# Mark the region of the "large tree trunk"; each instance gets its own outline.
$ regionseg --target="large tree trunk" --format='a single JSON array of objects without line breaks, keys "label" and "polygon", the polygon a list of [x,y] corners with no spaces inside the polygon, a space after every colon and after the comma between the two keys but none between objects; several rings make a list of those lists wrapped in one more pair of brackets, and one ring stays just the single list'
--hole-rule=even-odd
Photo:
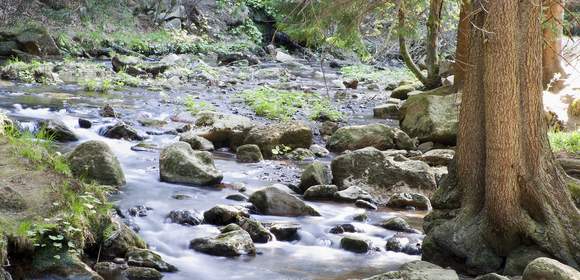
[{"label": "large tree trunk", "polygon": [[544,87],[552,91],[559,91],[563,86],[563,80],[555,80],[551,82],[555,75],[559,73],[562,79],[565,78],[566,74],[561,62],[562,42],[564,14],[564,0],[543,0],[545,22],[543,26],[544,47],[543,50],[543,83]]},{"label": "large tree trunk", "polygon": [[471,25],[469,15],[471,11],[470,0],[462,0],[461,4],[458,28],[457,35],[457,45],[455,58],[454,71],[454,86],[457,91],[462,90],[465,78],[465,70],[468,66],[469,46],[469,34],[471,29]]},{"label": "large tree trunk", "polygon": [[456,161],[456,168],[450,168],[450,174],[433,198],[434,211],[426,219],[423,259],[451,267],[469,274],[481,274],[501,270],[515,249],[524,246],[531,246],[575,267],[580,263],[580,213],[573,203],[565,182],[563,172],[556,165],[548,143],[542,106],[542,39],[540,18],[541,6],[538,0],[474,0],[472,5],[471,22],[474,26],[470,34],[469,65],[462,95]]}]

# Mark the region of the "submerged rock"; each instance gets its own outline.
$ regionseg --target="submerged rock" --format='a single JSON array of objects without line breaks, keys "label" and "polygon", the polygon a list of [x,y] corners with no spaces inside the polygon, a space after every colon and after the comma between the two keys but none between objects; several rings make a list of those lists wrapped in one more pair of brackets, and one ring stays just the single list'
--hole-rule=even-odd
[{"label": "submerged rock", "polygon": [[255,191],[250,197],[250,202],[257,208],[259,212],[266,215],[283,216],[288,216],[292,217],[297,216],[320,216],[320,214],[314,209],[295,196],[288,193],[276,187],[271,186]]},{"label": "submerged rock", "polygon": [[44,120],[39,123],[39,127],[45,131],[53,140],[61,142],[72,142],[80,140],[77,135],[61,120],[57,119],[51,119],[49,120]]},{"label": "submerged rock", "polygon": [[218,256],[233,257],[247,254],[254,255],[256,251],[250,235],[245,231],[240,229],[222,233],[216,237],[212,238],[199,238],[193,239],[190,243],[190,248],[197,251],[211,255]]},{"label": "submerged rock", "polygon": [[368,124],[370,125],[350,126],[339,128],[330,138],[327,145],[328,149],[334,152],[342,152],[348,150],[354,150],[371,147],[381,150],[396,148],[401,149],[415,149],[415,144],[407,134],[395,128],[391,128],[381,124]]},{"label": "submerged rock", "polygon": [[139,134],[137,130],[131,126],[121,121],[112,126],[108,127],[99,132],[105,137],[115,139],[121,139],[130,140],[141,141],[145,139],[145,137]]},{"label": "submerged rock", "polygon": [[357,237],[351,236],[346,236],[342,238],[340,242],[340,246],[342,249],[356,253],[365,253],[369,251],[370,249],[370,245],[368,241]]},{"label": "submerged rock", "polygon": [[250,130],[244,141],[244,144],[255,144],[259,146],[264,157],[269,158],[273,156],[273,150],[278,146],[283,146],[291,149],[302,148],[308,149],[312,144],[312,140],[313,136],[310,127],[303,123],[299,122],[285,122],[268,125],[255,127]]},{"label": "submerged rock", "polygon": [[106,104],[106,105],[102,107],[99,111],[99,115],[103,117],[117,118],[118,116],[118,115],[114,109],[110,104]]},{"label": "submerged rock", "polygon": [[376,210],[379,208],[374,204],[365,200],[359,200],[355,201],[355,207],[371,210]]},{"label": "submerged rock", "polygon": [[92,127],[92,123],[91,121],[87,119],[79,118],[78,121],[79,127],[82,128],[88,129]]},{"label": "submerged rock", "polygon": [[299,187],[303,192],[307,190],[312,186],[317,185],[328,185],[332,183],[332,174],[329,166],[321,162],[315,162],[308,165],[304,170],[301,175]]},{"label": "submerged rock", "polygon": [[422,142],[432,141],[433,142],[451,145],[455,145],[456,141],[458,126],[458,110],[456,102],[458,98],[456,94],[447,95],[442,96],[427,94],[423,94],[410,97],[401,108],[400,128],[412,137],[416,137]]},{"label": "submerged rock", "polygon": [[299,231],[302,227],[298,224],[291,224],[283,223],[285,224],[280,223],[282,224],[273,224],[269,229],[271,233],[275,236],[278,241],[293,241],[298,240],[301,238],[298,234],[298,229]]},{"label": "submerged rock", "polygon": [[184,225],[188,225],[193,226],[198,225],[202,223],[202,219],[198,216],[200,215],[195,214],[188,210],[174,210],[169,213],[167,217],[170,221],[170,222],[179,224]]},{"label": "submerged rock", "polygon": [[132,266],[153,268],[161,272],[173,272],[178,271],[176,267],[163,261],[161,257],[157,254],[147,249],[131,248],[127,253],[126,257],[128,265]]},{"label": "submerged rock", "polygon": [[263,157],[260,149],[257,145],[251,144],[247,144],[241,146],[237,148],[236,152],[236,156],[238,161],[244,163],[252,163],[259,162],[263,160]]},{"label": "submerged rock", "polygon": [[117,158],[106,143],[101,141],[92,140],[83,143],[79,145],[72,151],[66,157],[72,172],[74,176],[83,178],[87,180],[95,182],[102,185],[120,186],[125,184],[125,177],[120,164]]},{"label": "submerged rock", "polygon": [[388,219],[381,222],[375,225],[386,229],[400,232],[415,233],[420,233],[418,230],[414,229],[408,224],[406,220],[400,217],[395,217]]},{"label": "submerged rock", "polygon": [[215,225],[221,225],[236,224],[244,217],[248,219],[249,215],[246,209],[242,207],[233,206],[225,205],[218,205],[204,212],[204,222]]},{"label": "submerged rock", "polygon": [[161,180],[166,182],[193,185],[214,185],[220,183],[223,178],[222,173],[215,167],[211,153],[204,151],[194,151],[188,143],[182,142],[177,142],[169,146],[162,150],[159,160],[160,164],[160,176]]},{"label": "submerged rock", "polygon": [[337,225],[332,227],[329,231],[329,233],[336,234],[348,233],[352,233],[356,232],[356,228],[351,224],[340,224],[342,225]]}]

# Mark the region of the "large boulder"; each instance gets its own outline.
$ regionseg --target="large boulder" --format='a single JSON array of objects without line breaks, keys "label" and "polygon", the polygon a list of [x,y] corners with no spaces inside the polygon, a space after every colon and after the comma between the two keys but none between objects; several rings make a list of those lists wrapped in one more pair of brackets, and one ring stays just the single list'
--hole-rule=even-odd
[{"label": "large boulder", "polygon": [[39,123],[39,127],[45,131],[53,140],[61,142],[69,142],[78,141],[79,139],[77,135],[61,120],[57,119],[51,119],[49,120],[44,120]]},{"label": "large boulder", "polygon": [[44,27],[40,27],[34,26],[23,30],[13,35],[15,36],[15,40],[18,44],[18,49],[30,54],[39,56],[52,55],[59,55],[60,51],[53,38],[49,35],[48,30]]},{"label": "large boulder", "polygon": [[307,200],[313,201],[318,200],[331,200],[335,197],[335,193],[338,191],[338,187],[334,185],[315,185],[307,189],[304,193],[304,199]]},{"label": "large boulder", "polygon": [[437,187],[436,178],[430,167],[424,162],[415,160],[397,161],[377,149],[371,147],[354,151],[337,157],[332,161],[331,166],[333,177],[333,183],[342,189],[352,186],[359,186],[381,201],[386,202],[386,192],[396,186],[406,186],[410,188],[425,191],[433,191]]},{"label": "large boulder", "polygon": [[180,137],[179,141],[189,143],[193,150],[209,151],[213,151],[215,149],[213,143],[206,139],[193,133],[194,132],[187,132],[185,133],[180,135]]},{"label": "large boulder", "polygon": [[131,126],[121,121],[111,126],[104,128],[99,132],[105,137],[114,139],[118,139],[133,140],[140,141],[145,139],[145,137],[139,134],[137,130]]},{"label": "large boulder", "polygon": [[394,271],[381,274],[371,277],[363,280],[435,280],[459,280],[459,277],[456,272],[450,269],[444,269],[439,266],[433,264],[428,262],[422,261],[415,261],[404,264],[400,267],[399,271]]},{"label": "large boulder", "polygon": [[543,258],[538,258],[528,264],[523,274],[523,280],[539,280],[543,279],[558,280],[576,280],[580,279],[580,272],[577,270],[571,267],[561,263],[553,259],[542,257]]},{"label": "large boulder", "polygon": [[239,162],[246,163],[252,163],[259,162],[263,160],[263,156],[260,149],[257,145],[253,144],[247,144],[245,145],[239,146],[236,151],[236,157]]},{"label": "large boulder", "polygon": [[314,209],[295,196],[288,193],[274,186],[269,186],[256,191],[250,196],[250,202],[257,208],[259,212],[266,215],[283,216],[288,216],[292,217],[299,216],[320,216],[320,214]]},{"label": "large boulder", "polygon": [[253,256],[256,252],[254,244],[250,235],[245,231],[240,229],[222,233],[216,237],[212,238],[199,238],[193,239],[190,243],[190,248],[197,251],[207,254],[217,256],[233,257],[248,254]]},{"label": "large boulder", "polygon": [[270,241],[272,237],[270,233],[259,221],[249,218],[241,217],[238,222],[238,225],[250,235],[253,242],[258,243],[266,243]]},{"label": "large boulder", "polygon": [[80,177],[89,180],[94,181],[99,184],[104,185],[120,186],[125,184],[125,177],[119,161],[105,142],[93,140],[85,142],[79,145],[71,152],[66,157],[72,172],[76,177]]},{"label": "large boulder", "polygon": [[458,95],[454,94],[439,96],[441,95],[433,95],[424,93],[410,97],[404,104],[401,109],[400,128],[412,137],[416,137],[422,142],[426,142],[430,141],[455,146],[458,128]]},{"label": "large boulder", "polygon": [[310,127],[304,123],[298,122],[285,122],[274,124],[254,127],[249,131],[247,136],[244,141],[244,144],[255,144],[259,146],[265,158],[271,158],[273,155],[272,150],[279,146],[289,147],[290,149],[303,148],[308,149],[312,144],[313,135]]},{"label": "large boulder", "polygon": [[250,217],[246,209],[241,207],[226,205],[217,205],[203,213],[204,218],[204,222],[215,225],[227,225],[232,223],[236,224],[244,217]]},{"label": "large boulder", "polygon": [[340,247],[345,250],[356,253],[365,253],[369,251],[370,250],[370,246],[369,241],[353,236],[346,236],[341,239],[340,243]]},{"label": "large boulder", "polygon": [[425,195],[416,193],[406,193],[401,192],[391,195],[387,203],[387,207],[398,208],[403,208],[412,207],[421,210],[431,210],[432,208],[430,201]]},{"label": "large boulder", "polygon": [[101,255],[106,258],[125,257],[130,250],[135,248],[146,249],[147,247],[146,243],[131,229],[123,223],[117,220],[112,220],[111,222],[105,231],[106,232],[102,246]]},{"label": "large boulder", "polygon": [[415,144],[408,135],[398,129],[388,127],[382,124],[370,124],[368,125],[340,127],[330,138],[327,145],[328,149],[334,152],[342,152],[346,150],[355,150],[367,147],[374,147],[380,150],[393,149],[391,148],[406,149],[415,149]]},{"label": "large boulder", "polygon": [[332,183],[332,174],[329,166],[321,162],[315,162],[308,165],[304,170],[301,175],[299,187],[303,192],[312,186],[317,185],[328,185]]},{"label": "large boulder", "polygon": [[215,167],[211,153],[204,151],[194,151],[188,143],[182,142],[177,142],[163,149],[160,155],[160,177],[162,181],[173,183],[193,185],[214,185],[220,183],[223,178],[223,174]]},{"label": "large boulder", "polygon": [[197,114],[196,126],[198,127],[195,132],[198,135],[212,142],[216,148],[226,147],[233,148],[242,145],[249,130],[254,127],[254,123],[248,118],[243,116],[217,113],[208,111],[204,111]]}]

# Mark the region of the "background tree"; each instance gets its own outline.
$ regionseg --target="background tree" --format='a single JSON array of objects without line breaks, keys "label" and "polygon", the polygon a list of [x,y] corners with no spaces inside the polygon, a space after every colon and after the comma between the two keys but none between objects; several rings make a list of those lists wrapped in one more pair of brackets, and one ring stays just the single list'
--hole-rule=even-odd
[{"label": "background tree", "polygon": [[467,69],[469,65],[468,63],[469,49],[469,36],[471,29],[471,23],[469,19],[469,14],[471,10],[470,0],[461,0],[459,20],[457,31],[457,43],[455,59],[454,70],[455,74],[454,79],[454,86],[457,90],[461,90],[463,86],[465,78],[465,69]]},{"label": "background tree", "polygon": [[[550,90],[557,91],[563,87],[563,78],[565,78],[566,74],[561,62],[562,48],[562,42],[564,19],[564,0],[543,0],[544,13],[543,36],[544,37],[543,60],[543,83],[544,87],[550,86]],[[555,80],[551,84],[551,81],[557,73],[562,78],[559,80]]]},{"label": "background tree", "polygon": [[432,201],[435,209],[426,219],[425,228],[427,235],[423,245],[423,259],[454,268],[469,274],[481,274],[493,271],[500,271],[520,247],[533,248],[577,268],[580,260],[580,213],[573,203],[566,185],[565,175],[556,164],[548,143],[542,103],[542,47],[541,6],[540,0],[508,1],[474,0],[470,14],[470,20],[473,27],[470,33],[469,60],[461,103],[456,161],[456,166],[451,166],[449,176],[435,194]]}]

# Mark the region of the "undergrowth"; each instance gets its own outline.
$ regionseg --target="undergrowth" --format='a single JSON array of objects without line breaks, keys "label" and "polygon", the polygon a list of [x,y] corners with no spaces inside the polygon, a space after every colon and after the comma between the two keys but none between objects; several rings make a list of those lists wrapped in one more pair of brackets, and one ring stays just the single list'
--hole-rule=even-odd
[{"label": "undergrowth", "polygon": [[572,132],[550,132],[548,135],[551,146],[553,151],[557,152],[580,153],[580,132],[576,131]]},{"label": "undergrowth", "polygon": [[320,96],[315,93],[308,93],[296,91],[288,91],[275,89],[266,86],[255,89],[242,92],[241,95],[244,101],[256,114],[270,119],[283,120],[288,120],[295,116],[299,111],[303,111],[310,119],[317,120],[325,119],[326,120],[338,121],[343,117],[341,112],[337,110],[329,100]]}]

